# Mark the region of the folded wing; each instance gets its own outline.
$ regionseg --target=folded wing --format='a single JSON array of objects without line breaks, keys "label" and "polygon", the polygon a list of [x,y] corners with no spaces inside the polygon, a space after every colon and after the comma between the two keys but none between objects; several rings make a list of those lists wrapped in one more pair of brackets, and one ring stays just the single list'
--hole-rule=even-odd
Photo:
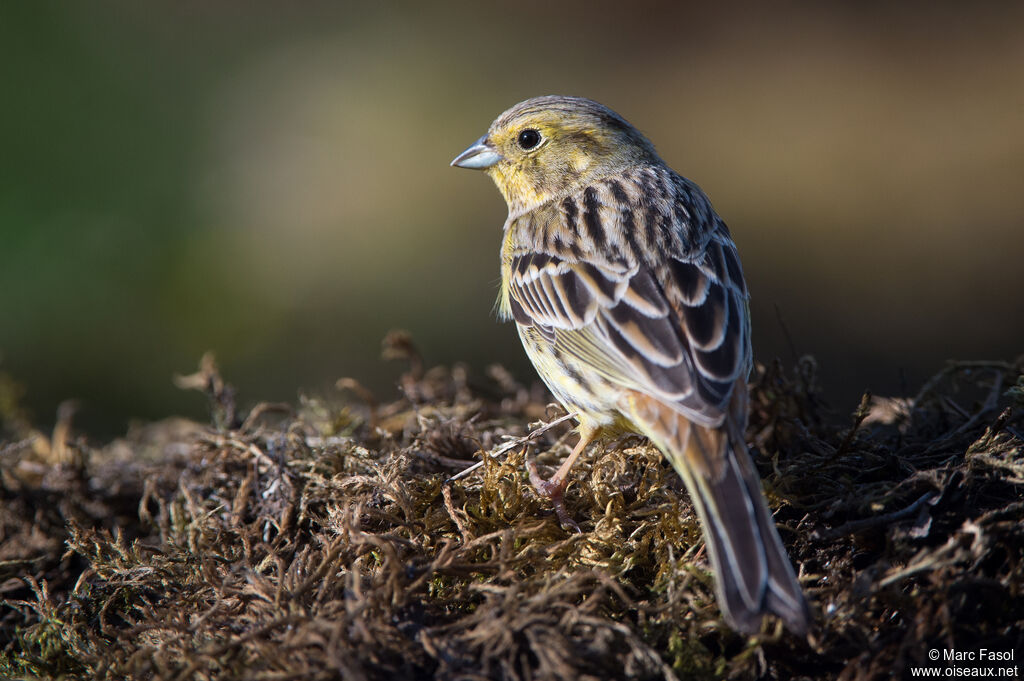
[{"label": "folded wing", "polygon": [[694,422],[711,427],[722,423],[734,383],[749,371],[750,355],[745,286],[735,249],[727,235],[715,234],[703,252],[689,260],[668,256],[660,266],[650,266],[639,260],[601,260],[588,255],[586,262],[564,254],[530,253],[512,258],[509,279],[509,301],[512,315],[519,324],[533,326],[568,355],[581,358],[615,384],[645,393],[675,407]]}]

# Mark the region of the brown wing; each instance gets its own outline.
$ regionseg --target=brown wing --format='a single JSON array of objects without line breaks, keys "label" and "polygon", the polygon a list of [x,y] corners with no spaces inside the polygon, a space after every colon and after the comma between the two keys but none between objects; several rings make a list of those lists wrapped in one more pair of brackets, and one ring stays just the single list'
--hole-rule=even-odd
[{"label": "brown wing", "polygon": [[750,360],[749,331],[745,286],[734,246],[724,230],[714,232],[705,249],[691,257],[668,257],[658,264],[636,257],[613,261],[590,256],[578,260],[568,253],[531,253],[512,257],[509,278],[509,302],[512,315],[519,324],[534,326],[568,355],[579,357],[619,386],[641,391],[677,407],[689,418],[704,425],[717,425],[723,420],[734,383],[747,372]]}]

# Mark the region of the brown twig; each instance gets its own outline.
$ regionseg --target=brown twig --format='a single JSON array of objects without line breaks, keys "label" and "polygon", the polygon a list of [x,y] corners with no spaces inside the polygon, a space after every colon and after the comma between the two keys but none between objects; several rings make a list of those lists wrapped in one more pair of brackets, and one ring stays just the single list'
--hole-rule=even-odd
[{"label": "brown twig", "polygon": [[907,507],[889,513],[868,518],[860,519],[848,522],[836,528],[824,531],[815,532],[814,536],[815,540],[829,541],[877,527],[891,524],[914,514],[925,504],[938,495],[936,491],[932,490],[923,495]]}]

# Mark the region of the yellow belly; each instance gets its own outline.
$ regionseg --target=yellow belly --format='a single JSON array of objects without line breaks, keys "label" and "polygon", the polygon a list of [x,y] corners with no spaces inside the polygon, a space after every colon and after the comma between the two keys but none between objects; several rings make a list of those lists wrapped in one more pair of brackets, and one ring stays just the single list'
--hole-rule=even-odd
[{"label": "yellow belly", "polygon": [[596,370],[577,358],[560,352],[532,326],[525,326],[517,324],[517,328],[526,353],[543,381],[558,401],[570,412],[575,412],[578,416],[581,431],[609,435],[639,431],[622,413],[617,406],[622,393],[621,388],[612,384]]}]

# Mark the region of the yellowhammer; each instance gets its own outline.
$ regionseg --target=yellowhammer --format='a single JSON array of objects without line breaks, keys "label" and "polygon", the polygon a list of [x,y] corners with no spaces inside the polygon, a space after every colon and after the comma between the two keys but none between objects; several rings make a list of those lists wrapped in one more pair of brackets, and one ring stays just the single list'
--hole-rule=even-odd
[{"label": "yellowhammer", "polygon": [[752,363],[747,293],[737,250],[726,227],[698,186],[674,172],[658,157],[652,144],[620,116],[590,99],[548,95],[524,101],[498,116],[486,134],[453,161],[454,166],[486,170],[509,204],[501,251],[500,316],[514,320],[527,354],[554,396],[579,419],[580,442],[552,479],[544,482],[531,470],[534,487],[554,501],[561,517],[566,517],[561,499],[572,463],[595,436],[605,432],[638,432],[652,439],[682,477],[699,514],[716,579],[718,599],[727,620],[739,631],[756,632],[765,613],[779,615],[791,631],[805,633],[809,621],[807,605],[764,499],[759,479],[744,442],[747,413],[746,379]]}]

